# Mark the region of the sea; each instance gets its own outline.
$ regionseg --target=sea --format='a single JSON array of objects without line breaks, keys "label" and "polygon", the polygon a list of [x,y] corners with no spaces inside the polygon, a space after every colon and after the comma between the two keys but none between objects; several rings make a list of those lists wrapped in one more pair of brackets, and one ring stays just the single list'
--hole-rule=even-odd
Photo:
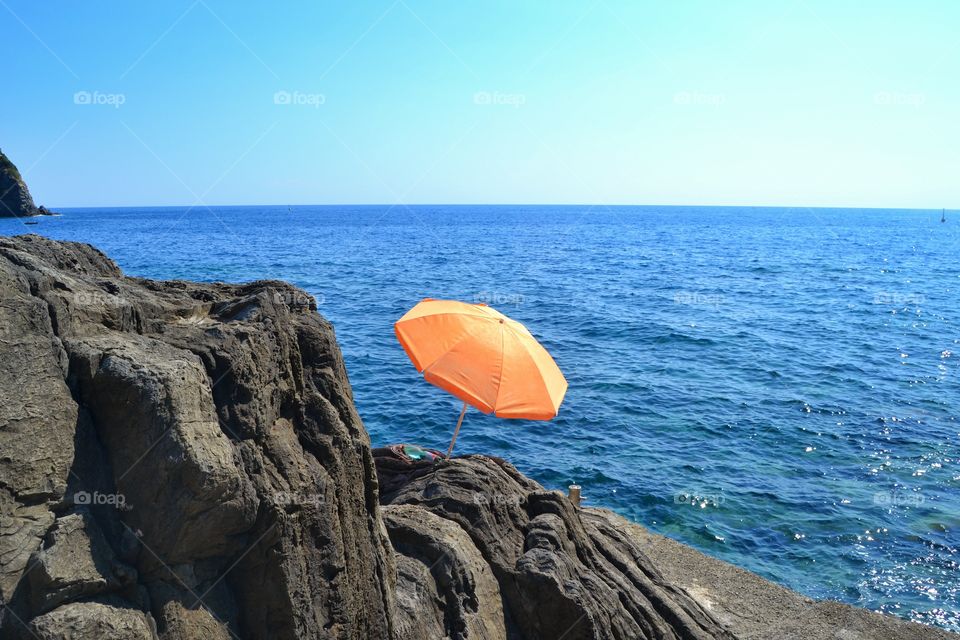
[{"label": "sea", "polygon": [[15,219],[0,219],[0,235],[31,233],[94,244],[131,275],[159,279],[241,282],[281,278],[306,289],[336,328],[359,410],[374,446],[401,442],[446,449],[458,416],[459,402],[421,379],[395,338],[392,324],[426,296],[487,303],[526,325],[553,355],[570,384],[558,417],[550,422],[510,421],[468,410],[456,450],[501,456],[551,490],[580,484],[587,505],[609,508],[649,528],[815,598],[833,599],[960,632],[960,213],[929,210],[641,206],[397,206],[300,206],[71,209],[27,227]]}]

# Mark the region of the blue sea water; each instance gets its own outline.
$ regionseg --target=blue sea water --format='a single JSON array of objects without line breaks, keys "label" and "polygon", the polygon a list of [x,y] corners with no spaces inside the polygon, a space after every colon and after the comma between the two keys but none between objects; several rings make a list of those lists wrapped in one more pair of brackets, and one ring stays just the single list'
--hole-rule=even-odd
[{"label": "blue sea water", "polygon": [[649,527],[813,597],[830,598],[960,631],[960,212],[941,225],[939,211],[824,209],[564,206],[404,206],[373,206],[74,209],[26,228],[17,220],[0,220],[0,235],[29,232],[95,244],[132,276],[235,281],[287,279],[312,293],[337,330],[360,412],[375,445],[402,441],[443,448],[449,442],[459,403],[421,380],[395,340],[391,324],[423,296],[486,302],[526,324],[553,354],[571,385],[558,418],[550,423],[507,421],[469,411],[456,450],[500,455],[551,489],[579,483],[590,505],[609,507]]}]

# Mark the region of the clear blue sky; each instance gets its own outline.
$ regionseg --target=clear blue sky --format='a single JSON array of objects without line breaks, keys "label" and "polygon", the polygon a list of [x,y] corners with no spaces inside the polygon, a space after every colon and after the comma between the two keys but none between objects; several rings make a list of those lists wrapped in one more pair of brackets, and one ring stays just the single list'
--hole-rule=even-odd
[{"label": "clear blue sky", "polygon": [[56,207],[187,204],[462,203],[740,204],[960,208],[960,2],[762,1],[453,1],[389,0],[364,2],[195,0],[152,2],[117,0],[0,0],[0,45],[5,63],[0,111],[0,146],[22,169],[38,203]]}]

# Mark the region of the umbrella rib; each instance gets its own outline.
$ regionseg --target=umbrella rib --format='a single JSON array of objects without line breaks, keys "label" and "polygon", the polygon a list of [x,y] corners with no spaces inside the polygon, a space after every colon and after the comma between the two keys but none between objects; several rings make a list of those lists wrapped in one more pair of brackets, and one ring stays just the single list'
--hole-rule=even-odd
[{"label": "umbrella rib", "polygon": [[[520,343],[522,353],[533,363],[536,368],[537,365],[537,361],[530,351],[529,345],[521,340]],[[551,406],[553,405],[553,399],[550,393],[548,385],[542,375],[537,377],[542,385],[543,391]],[[558,411],[559,407],[554,407],[554,416],[558,415]]]},{"label": "umbrella rib", "polygon": [[[443,353],[428,364],[423,367],[420,371],[422,373],[424,372],[448,353],[454,349],[467,339],[473,336],[469,332],[452,345]],[[446,312],[441,314],[432,314],[432,316],[447,315],[468,315],[464,314]],[[490,316],[480,315],[482,316],[470,316],[492,320],[496,320],[497,319]]]},{"label": "umbrella rib", "polygon": [[503,372],[505,360],[505,334],[506,332],[505,325],[501,323],[501,340],[500,363],[500,370],[498,376],[498,381],[497,392],[493,406],[493,412],[495,416],[499,402],[499,398],[503,387]]},{"label": "umbrella rib", "polygon": [[458,346],[465,341],[473,336],[472,334],[468,333],[461,338],[440,355],[436,358],[428,365],[424,366],[420,373],[424,373],[432,366],[452,351]]}]

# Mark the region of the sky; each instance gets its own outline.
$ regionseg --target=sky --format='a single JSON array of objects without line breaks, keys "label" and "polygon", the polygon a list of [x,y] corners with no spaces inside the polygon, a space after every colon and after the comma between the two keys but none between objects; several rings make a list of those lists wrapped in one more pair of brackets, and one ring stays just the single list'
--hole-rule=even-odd
[{"label": "sky", "polygon": [[174,0],[147,3],[124,0],[0,0],[0,46],[5,64],[0,109],[0,147],[20,168],[37,202],[50,207],[261,204],[424,203],[555,203],[960,208],[960,2],[765,1],[471,0],[300,1]]}]

